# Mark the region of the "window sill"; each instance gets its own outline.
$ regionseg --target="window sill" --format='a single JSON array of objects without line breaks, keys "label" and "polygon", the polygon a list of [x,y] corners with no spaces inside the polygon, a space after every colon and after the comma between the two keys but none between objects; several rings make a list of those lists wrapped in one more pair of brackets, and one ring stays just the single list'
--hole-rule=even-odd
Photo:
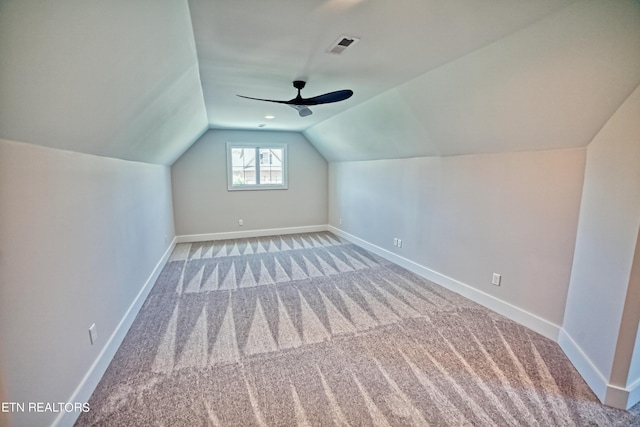
[{"label": "window sill", "polygon": [[248,185],[246,186],[240,186],[228,187],[228,191],[250,191],[275,190],[287,190],[289,186],[274,186],[258,185],[254,186]]}]

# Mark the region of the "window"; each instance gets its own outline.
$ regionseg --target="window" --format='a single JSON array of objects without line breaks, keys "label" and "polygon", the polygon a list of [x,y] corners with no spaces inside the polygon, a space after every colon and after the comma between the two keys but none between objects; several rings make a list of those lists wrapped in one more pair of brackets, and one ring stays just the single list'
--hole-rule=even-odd
[{"label": "window", "polygon": [[227,160],[228,190],[250,190],[273,189],[287,189],[287,144],[245,143],[227,143]]}]

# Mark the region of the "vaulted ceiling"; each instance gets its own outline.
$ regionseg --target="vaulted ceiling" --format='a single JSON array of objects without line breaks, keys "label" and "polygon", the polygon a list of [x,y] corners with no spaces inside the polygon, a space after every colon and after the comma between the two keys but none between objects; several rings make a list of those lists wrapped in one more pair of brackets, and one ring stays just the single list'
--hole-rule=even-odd
[{"label": "vaulted ceiling", "polygon": [[114,0],[102,1],[68,0],[52,1],[30,0],[0,0],[0,138],[92,154],[169,165],[208,127],[187,0]]},{"label": "vaulted ceiling", "polygon": [[[640,1],[636,0],[402,0],[232,0],[113,0],[106,2],[79,0],[0,0],[0,138],[107,156],[171,165],[207,128],[286,130],[302,132],[328,160],[333,161],[532,150],[585,146],[640,82]],[[355,96],[343,102],[314,107],[312,116],[302,118],[289,106],[244,99],[235,95],[287,100],[296,94],[290,83],[297,78],[309,82],[302,95],[308,97],[335,90],[351,88]],[[328,54],[325,50],[343,34],[361,39],[341,55]]]}]

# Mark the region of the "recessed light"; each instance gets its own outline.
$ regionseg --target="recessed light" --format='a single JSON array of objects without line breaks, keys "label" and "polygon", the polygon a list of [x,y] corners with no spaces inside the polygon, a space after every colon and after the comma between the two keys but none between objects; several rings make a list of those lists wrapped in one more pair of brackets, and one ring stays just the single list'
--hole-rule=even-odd
[{"label": "recessed light", "polygon": [[275,118],[275,116],[271,115],[265,115],[264,118],[270,120]]}]

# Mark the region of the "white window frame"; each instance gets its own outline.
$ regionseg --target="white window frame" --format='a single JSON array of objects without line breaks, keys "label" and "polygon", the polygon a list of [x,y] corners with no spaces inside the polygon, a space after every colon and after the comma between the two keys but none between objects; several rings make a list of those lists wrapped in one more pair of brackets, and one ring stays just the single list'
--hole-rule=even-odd
[{"label": "white window frame", "polygon": [[[263,190],[284,190],[288,189],[287,143],[247,143],[227,142],[226,146],[227,168],[227,173],[228,191]],[[282,184],[251,184],[233,185],[232,150],[235,148],[243,148],[241,149],[254,148],[256,151],[256,179],[259,183],[260,173],[259,150],[272,148],[277,149],[282,149],[282,157],[281,161],[282,171]]]}]

